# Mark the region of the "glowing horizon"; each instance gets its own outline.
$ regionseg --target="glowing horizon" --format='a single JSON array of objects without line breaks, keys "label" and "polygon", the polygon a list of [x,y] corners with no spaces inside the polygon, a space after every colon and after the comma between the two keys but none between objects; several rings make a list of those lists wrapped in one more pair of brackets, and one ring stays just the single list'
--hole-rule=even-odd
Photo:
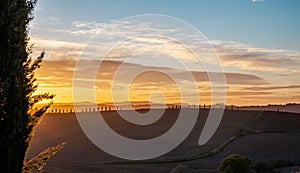
[{"label": "glowing horizon", "polygon": [[[237,10],[225,2],[204,1],[191,3],[184,6],[162,2],[163,11],[167,14],[189,23],[204,33],[205,37],[199,39],[196,34],[171,22],[164,22],[164,27],[152,25],[158,20],[151,21],[119,20],[125,17],[132,16],[140,13],[140,9],[134,6],[127,7],[126,2],[112,3],[94,2],[90,4],[85,4],[87,8],[82,8],[79,1],[66,2],[46,1],[41,1],[35,11],[35,19],[30,25],[30,42],[35,44],[33,58],[45,48],[46,56],[41,67],[36,73],[39,85],[38,93],[47,92],[57,94],[53,102],[68,103],[73,103],[72,85],[76,63],[84,54],[86,66],[81,69],[83,75],[90,73],[89,69],[101,61],[102,65],[99,70],[95,79],[84,79],[81,83],[93,82],[94,98],[86,95],[86,88],[82,87],[81,100],[76,101],[101,103],[112,102],[111,88],[117,92],[123,90],[126,73],[132,74],[137,70],[153,71],[143,73],[136,77],[129,87],[129,98],[120,95],[115,101],[120,102],[128,101],[135,102],[148,101],[174,103],[186,102],[190,104],[211,104],[212,87],[207,72],[215,76],[220,76],[220,71],[214,70],[218,64],[212,57],[211,46],[217,55],[226,78],[226,85],[219,88],[227,91],[226,105],[258,105],[296,103],[300,103],[300,56],[299,41],[297,37],[299,24],[293,20],[299,17],[296,6],[283,2],[273,3],[266,1],[255,2],[250,0],[246,2],[235,2],[236,6],[244,11]],[[198,89],[200,100],[187,88],[181,91],[177,88],[176,83],[187,84],[193,82],[180,76],[187,72],[192,74],[195,78],[194,83]],[[140,2],[143,7],[149,7],[152,14],[161,12],[153,9],[158,5],[154,2]],[[122,72],[125,76],[117,80],[113,79],[116,69],[121,65],[126,69]],[[122,44],[106,55],[106,59],[99,59],[99,55],[105,54],[118,44]],[[166,76],[165,72],[176,74],[179,78],[175,80]],[[201,63],[195,61],[194,52],[202,55]],[[190,95],[187,101],[181,101],[181,94]],[[110,10],[115,7],[122,9],[111,15]],[[213,13],[205,7],[217,8],[219,12]],[[286,12],[281,14],[275,13],[272,8]],[[183,42],[189,43],[189,47],[197,52],[190,51]],[[184,9],[188,9],[191,13],[179,13]],[[70,11],[85,11],[84,13],[74,14]],[[281,26],[288,26],[283,28],[273,26],[277,23]],[[185,62],[189,67],[183,67],[182,63],[177,62]],[[96,11],[92,16],[87,10]],[[60,8],[67,5],[70,9]],[[103,11],[97,9],[103,7]],[[100,34],[100,38],[94,39]],[[160,97],[163,92],[164,98]]]}]

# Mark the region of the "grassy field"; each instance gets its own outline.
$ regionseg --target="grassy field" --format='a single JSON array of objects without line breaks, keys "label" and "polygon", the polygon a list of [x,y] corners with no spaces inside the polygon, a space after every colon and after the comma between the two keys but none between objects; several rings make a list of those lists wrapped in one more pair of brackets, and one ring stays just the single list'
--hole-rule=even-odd
[{"label": "grassy field", "polygon": [[[45,168],[45,172],[150,172],[168,172],[173,168],[180,163],[186,164],[196,172],[214,172],[222,158],[232,153],[238,153],[252,157],[254,161],[268,159],[288,159],[292,158],[296,161],[300,160],[300,141],[300,114],[285,113],[279,112],[245,111],[238,111],[226,110],[224,114],[223,119],[217,131],[210,141],[202,146],[197,145],[200,133],[207,118],[208,110],[200,110],[198,119],[193,130],[184,142],[172,151],[165,155],[155,159],[141,162],[131,162],[111,156],[97,148],[92,142],[90,142],[82,131],[76,119],[75,114],[47,114],[43,119],[36,129],[36,134],[32,142],[28,157],[30,157],[47,147],[55,145],[62,142],[68,143],[58,154],[51,159]],[[114,111],[103,112],[104,118],[111,128],[121,135],[131,138],[138,139],[149,139],[160,135],[167,131],[174,123],[178,115],[178,110],[167,110],[160,120],[153,124],[145,126],[139,126],[129,123],[124,120]],[[184,112],[187,117],[196,110],[188,109]]]}]

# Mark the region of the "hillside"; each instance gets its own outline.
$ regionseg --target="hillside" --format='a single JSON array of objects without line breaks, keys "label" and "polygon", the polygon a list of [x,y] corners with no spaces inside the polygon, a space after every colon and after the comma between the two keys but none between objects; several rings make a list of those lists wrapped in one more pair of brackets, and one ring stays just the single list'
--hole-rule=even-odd
[{"label": "hillside", "polygon": [[[81,129],[74,114],[47,114],[43,119],[36,129],[36,134],[33,139],[29,153],[29,158],[47,147],[55,145],[62,142],[68,143],[60,152],[51,159],[45,168],[45,172],[125,172],[168,172],[178,164],[182,163],[186,164],[197,172],[214,172],[221,159],[231,153],[240,153],[251,157],[255,161],[259,160],[276,158],[287,159],[292,158],[300,164],[300,148],[298,147],[300,143],[300,114],[285,113],[281,112],[239,111],[233,111],[229,110],[225,111],[223,119],[217,131],[211,140],[203,146],[197,146],[198,139],[208,114],[208,110],[201,110],[195,126],[193,130],[184,142],[171,152],[158,158],[148,161],[150,163],[129,163],[125,160],[120,159],[109,155],[99,149],[92,143],[87,138]],[[167,110],[162,118],[153,124],[145,126],[139,126],[128,123],[124,120],[114,111],[103,112],[103,116],[110,127],[120,134],[127,137],[137,139],[146,139],[155,137],[167,131],[176,120],[178,114],[178,110]],[[191,109],[186,109],[184,113],[187,117],[195,110]],[[203,157],[203,153],[212,153],[210,157]],[[229,140],[233,137],[238,137],[234,140]],[[218,152],[211,152],[219,148]],[[103,163],[105,162],[111,163],[108,165]],[[187,160],[183,162],[182,159]]]}]

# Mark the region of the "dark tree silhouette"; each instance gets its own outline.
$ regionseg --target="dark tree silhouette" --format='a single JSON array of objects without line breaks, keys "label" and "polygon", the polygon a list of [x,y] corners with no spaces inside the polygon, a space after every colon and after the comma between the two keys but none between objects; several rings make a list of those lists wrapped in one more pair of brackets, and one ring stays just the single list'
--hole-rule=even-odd
[{"label": "dark tree silhouette", "polygon": [[[33,95],[37,88],[36,79],[34,73],[35,70],[40,67],[44,53],[43,51],[40,56],[33,60],[31,58],[32,49],[33,45],[28,44],[29,39],[28,34],[28,24],[33,18],[32,12],[37,0],[1,0],[0,3],[0,64],[0,140],[0,171],[7,173],[17,173],[30,171],[25,159],[27,151],[32,135],[33,129],[39,121],[41,117],[47,110],[50,104],[47,105],[33,112],[34,105],[44,99],[51,99],[55,96],[47,93],[38,95]],[[42,154],[53,154],[56,149],[52,150],[46,151]],[[61,149],[61,144],[56,147]],[[35,160],[31,160],[32,163],[36,163]],[[27,165],[26,170],[22,168]],[[39,160],[42,157],[36,156]]]}]

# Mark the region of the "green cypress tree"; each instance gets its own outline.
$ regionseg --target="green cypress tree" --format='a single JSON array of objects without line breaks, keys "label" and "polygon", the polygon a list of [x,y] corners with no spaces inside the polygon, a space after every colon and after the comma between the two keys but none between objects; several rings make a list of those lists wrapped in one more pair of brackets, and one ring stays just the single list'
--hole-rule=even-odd
[{"label": "green cypress tree", "polygon": [[25,172],[23,168],[26,163],[25,157],[31,139],[34,126],[38,123],[41,117],[50,105],[50,104],[47,105],[34,112],[31,111],[34,105],[44,99],[52,99],[53,95],[47,93],[39,95],[33,95],[37,88],[36,79],[34,73],[35,69],[39,68],[45,53],[43,51],[40,56],[34,60],[31,59],[32,45],[27,44],[29,40],[28,33],[28,24],[33,18],[33,10],[37,0],[1,0],[0,3],[0,64],[0,146],[0,171],[6,173],[16,173]]}]

